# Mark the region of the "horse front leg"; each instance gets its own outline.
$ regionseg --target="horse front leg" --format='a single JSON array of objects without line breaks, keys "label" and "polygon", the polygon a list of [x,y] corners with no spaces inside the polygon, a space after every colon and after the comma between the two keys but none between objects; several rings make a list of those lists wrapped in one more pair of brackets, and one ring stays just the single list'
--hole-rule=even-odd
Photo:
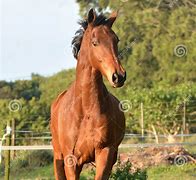
[{"label": "horse front leg", "polygon": [[64,161],[62,157],[62,154],[60,153],[54,153],[54,167],[55,179],[58,180],[66,180],[64,169]]},{"label": "horse front leg", "polygon": [[111,173],[112,168],[115,163],[117,159],[117,150],[115,148],[111,147],[107,147],[105,148],[100,150],[96,150],[95,154],[96,162],[96,173],[95,180],[108,180]]},{"label": "horse front leg", "polygon": [[78,165],[76,157],[73,155],[67,155],[66,157],[65,155],[64,162],[64,168],[67,180],[79,180],[80,176],[80,174],[82,170],[83,165]]}]

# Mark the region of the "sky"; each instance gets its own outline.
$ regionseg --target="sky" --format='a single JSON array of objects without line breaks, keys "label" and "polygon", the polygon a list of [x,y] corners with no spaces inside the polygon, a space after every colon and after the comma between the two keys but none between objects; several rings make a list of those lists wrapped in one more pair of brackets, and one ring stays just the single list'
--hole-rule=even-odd
[{"label": "sky", "polygon": [[63,69],[67,69],[76,66],[76,61],[72,56],[71,41],[75,32],[80,27],[77,23],[80,18],[79,15],[79,8],[77,3],[72,0],[0,0],[0,80],[7,80],[7,81],[19,79],[26,79],[30,78],[31,73],[37,73],[43,75],[51,75],[56,73]]}]

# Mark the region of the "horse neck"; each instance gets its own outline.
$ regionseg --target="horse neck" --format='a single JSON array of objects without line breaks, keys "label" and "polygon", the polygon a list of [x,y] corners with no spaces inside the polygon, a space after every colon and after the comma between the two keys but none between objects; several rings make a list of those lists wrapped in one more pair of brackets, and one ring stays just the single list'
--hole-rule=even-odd
[{"label": "horse neck", "polygon": [[82,101],[82,107],[83,111],[87,111],[93,107],[96,106],[102,111],[101,109],[106,100],[106,98],[108,94],[108,92],[103,82],[102,74],[97,70],[91,66],[89,57],[87,53],[88,51],[82,49],[81,48],[80,53],[78,60],[76,71],[76,96],[77,96],[81,97]]}]

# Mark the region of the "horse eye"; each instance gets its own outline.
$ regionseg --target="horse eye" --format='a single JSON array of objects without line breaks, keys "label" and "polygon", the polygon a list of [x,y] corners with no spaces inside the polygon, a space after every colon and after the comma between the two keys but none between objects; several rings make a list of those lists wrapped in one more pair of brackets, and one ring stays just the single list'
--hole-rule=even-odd
[{"label": "horse eye", "polygon": [[92,41],[93,46],[96,46],[94,47],[98,46],[98,41]]}]

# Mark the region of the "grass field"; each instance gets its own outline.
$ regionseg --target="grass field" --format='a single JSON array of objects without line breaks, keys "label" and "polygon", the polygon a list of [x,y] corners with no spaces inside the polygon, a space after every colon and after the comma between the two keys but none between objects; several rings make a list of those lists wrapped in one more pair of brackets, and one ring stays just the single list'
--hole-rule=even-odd
[{"label": "grass field", "polygon": [[[171,180],[195,180],[196,178],[196,165],[191,164],[187,164],[181,167],[177,166],[164,166],[152,167],[147,169],[147,179],[152,180],[160,180],[164,179]],[[28,169],[24,168],[22,169],[18,169],[18,171],[13,174],[11,174],[11,176],[10,180],[54,180],[53,175],[53,169],[52,165],[50,165],[45,167],[33,169]],[[86,170],[84,170],[81,175],[81,180],[93,180],[92,172],[90,172]],[[1,175],[0,180],[3,180],[3,178]]]},{"label": "grass field", "polygon": [[150,168],[147,171],[148,179],[151,180],[161,180],[165,179],[170,180],[195,180],[196,178],[196,165],[187,165],[189,164],[182,166],[181,167],[172,165],[170,166],[162,166]]}]

